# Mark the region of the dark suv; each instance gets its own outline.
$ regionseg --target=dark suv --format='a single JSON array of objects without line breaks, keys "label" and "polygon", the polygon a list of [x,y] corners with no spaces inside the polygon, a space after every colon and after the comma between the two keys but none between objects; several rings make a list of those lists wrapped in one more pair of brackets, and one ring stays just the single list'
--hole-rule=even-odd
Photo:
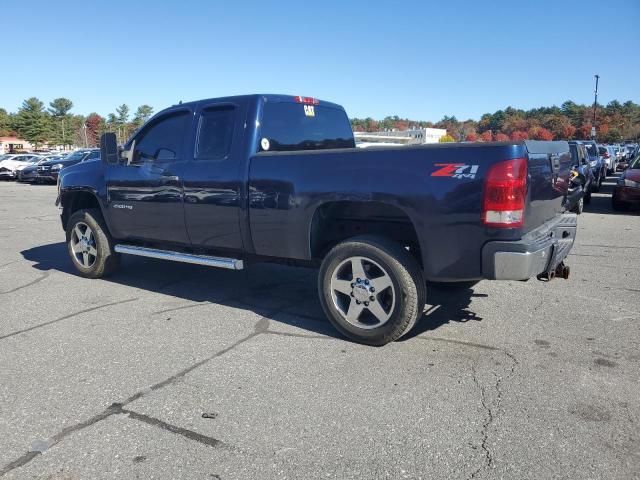
[{"label": "dark suv", "polygon": [[582,213],[584,205],[590,203],[591,199],[591,194],[596,184],[596,179],[590,158],[586,147],[582,142],[576,141],[570,141],[569,145],[575,176],[571,183],[576,186],[570,190],[567,196],[567,209],[576,213]]},{"label": "dark suv", "polygon": [[63,168],[74,165],[78,163],[90,160],[100,159],[100,149],[84,149],[82,150],[78,150],[61,159],[56,159],[43,162],[37,166],[37,171],[36,182],[43,183],[51,182],[56,183],[59,173]]}]

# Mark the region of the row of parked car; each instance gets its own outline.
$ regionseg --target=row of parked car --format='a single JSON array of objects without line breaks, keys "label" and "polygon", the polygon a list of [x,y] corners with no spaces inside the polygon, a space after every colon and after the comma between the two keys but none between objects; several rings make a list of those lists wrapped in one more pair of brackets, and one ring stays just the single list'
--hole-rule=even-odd
[{"label": "row of parked car", "polygon": [[61,154],[58,153],[52,154],[25,153],[0,155],[0,179],[9,180],[16,180],[21,182],[38,183],[56,183],[60,171],[64,168],[85,161],[100,159],[100,149],[82,149],[67,153]]},{"label": "row of parked car", "polygon": [[587,141],[570,141],[569,145],[574,165],[572,173],[570,193],[568,197],[569,209],[577,213],[582,213],[585,204],[590,203],[592,193],[599,191],[603,181],[607,176],[621,170],[625,173],[617,181],[612,197],[612,207],[616,210],[623,210],[628,208],[631,204],[640,203],[640,184],[637,179],[635,170],[639,168],[637,157],[640,153],[640,146],[636,144],[616,145],[600,145],[592,140]]}]

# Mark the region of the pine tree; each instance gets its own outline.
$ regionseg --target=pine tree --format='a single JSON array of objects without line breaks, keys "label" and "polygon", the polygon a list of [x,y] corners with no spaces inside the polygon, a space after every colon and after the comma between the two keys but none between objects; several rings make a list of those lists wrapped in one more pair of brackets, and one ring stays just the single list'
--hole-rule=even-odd
[{"label": "pine tree", "polygon": [[37,97],[31,97],[23,102],[16,116],[15,123],[15,128],[18,134],[36,147],[50,140],[52,136],[51,122],[51,118],[44,110],[44,104]]}]

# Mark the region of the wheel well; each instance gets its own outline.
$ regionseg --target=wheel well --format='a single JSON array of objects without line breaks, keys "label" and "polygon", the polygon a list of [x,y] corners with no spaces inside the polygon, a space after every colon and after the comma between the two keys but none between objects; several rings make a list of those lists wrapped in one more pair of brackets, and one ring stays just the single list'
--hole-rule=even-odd
[{"label": "wheel well", "polygon": [[82,209],[95,208],[101,208],[95,195],[89,192],[82,191],[80,192],[70,192],[62,195],[62,201],[63,209],[62,216],[63,228],[66,230],[68,220],[74,212]]},{"label": "wheel well", "polygon": [[310,235],[310,246],[312,258],[321,260],[329,250],[342,241],[355,236],[366,234],[380,235],[392,239],[408,249],[408,250],[422,266],[422,258],[420,252],[420,246],[415,228],[409,217],[399,208],[388,204],[377,202],[336,201],[324,204],[317,209],[312,220]]}]

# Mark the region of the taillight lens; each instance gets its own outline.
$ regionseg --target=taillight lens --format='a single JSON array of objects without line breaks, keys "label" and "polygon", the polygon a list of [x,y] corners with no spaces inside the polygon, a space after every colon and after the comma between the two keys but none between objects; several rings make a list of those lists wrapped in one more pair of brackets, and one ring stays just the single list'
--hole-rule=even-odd
[{"label": "taillight lens", "polygon": [[524,214],[528,174],[526,158],[517,158],[495,164],[490,168],[485,181],[482,218],[484,225],[497,228],[514,228],[521,227],[524,223]]}]

